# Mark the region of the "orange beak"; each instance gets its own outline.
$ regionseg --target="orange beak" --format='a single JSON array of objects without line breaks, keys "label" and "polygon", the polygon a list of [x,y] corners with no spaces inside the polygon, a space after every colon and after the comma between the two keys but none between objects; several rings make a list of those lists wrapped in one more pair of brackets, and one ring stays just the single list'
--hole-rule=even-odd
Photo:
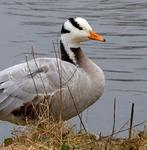
[{"label": "orange beak", "polygon": [[89,37],[88,38],[92,40],[100,41],[105,42],[106,40],[101,36],[103,35],[100,35],[95,32],[91,32]]}]

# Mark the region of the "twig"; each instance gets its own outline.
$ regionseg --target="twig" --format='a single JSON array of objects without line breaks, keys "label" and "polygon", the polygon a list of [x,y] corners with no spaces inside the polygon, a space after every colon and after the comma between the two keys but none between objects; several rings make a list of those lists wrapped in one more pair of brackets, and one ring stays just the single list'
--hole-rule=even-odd
[{"label": "twig", "polygon": [[86,122],[85,120],[86,124],[86,128],[88,132],[88,109],[87,107],[86,114]]},{"label": "twig", "polygon": [[[29,72],[33,82],[34,86],[37,96],[38,96],[38,91],[34,78],[32,73],[31,70],[30,65],[29,67],[28,57],[26,55],[25,59],[26,57],[26,61]],[[32,101],[32,106],[35,111],[38,117],[38,113]]]},{"label": "twig", "polygon": [[[47,115],[48,113],[48,117],[49,119],[50,108],[51,96],[49,100],[48,101],[48,96],[47,89],[46,88],[41,74],[39,72],[39,75],[41,82],[42,83],[45,94],[44,100],[45,100],[47,104],[47,108],[48,112]],[[36,61],[35,54],[35,50],[33,46],[32,47],[32,56],[38,71],[39,71],[39,67]],[[46,111],[42,112],[44,115],[45,112]]]},{"label": "twig", "polygon": [[[129,130],[131,128],[125,128],[127,129],[123,129],[119,131],[113,133],[113,135],[115,135]],[[132,129],[139,126],[145,124],[143,123],[147,122],[147,120],[146,120],[142,122],[134,125],[133,124]],[[110,135],[104,136],[103,135],[104,138],[111,137],[111,133]]]},{"label": "twig", "polygon": [[118,130],[117,132],[122,130],[128,125],[129,121],[128,119]]},{"label": "twig", "polygon": [[114,131],[115,133],[115,128],[116,116],[116,96],[114,99],[114,103],[113,116],[113,121],[112,132],[111,136],[113,137]]},{"label": "twig", "polygon": [[134,116],[134,103],[132,103],[131,112],[130,122],[129,135],[129,139],[131,139],[132,135],[132,129]]},{"label": "twig", "polygon": [[81,124],[82,125],[85,132],[87,133],[87,131],[81,117],[75,102],[75,100],[70,89],[68,85],[67,85],[69,92],[73,101],[74,106],[76,110],[78,116],[80,120]]},{"label": "twig", "polygon": [[35,81],[33,77],[33,75],[31,71],[31,69],[29,65],[28,58],[29,57],[25,56],[27,65],[31,78],[32,78],[35,89],[37,95],[38,97],[38,91]]},{"label": "twig", "polygon": [[[84,124],[80,115],[77,107],[73,96],[71,91],[68,85],[68,83],[73,77],[77,70],[77,68],[76,68],[72,75],[69,79],[65,84],[66,85],[68,89],[74,104],[74,106],[76,110],[78,116],[80,120],[81,124],[82,125],[84,130],[85,130],[86,133],[87,131]],[[53,42],[52,41],[55,53],[55,56],[57,60],[57,66],[59,74],[60,82],[62,80],[61,75],[61,71],[65,71],[60,69],[62,69],[61,66],[62,68],[61,63],[62,62],[58,59],[57,54],[55,50],[56,48],[55,47],[55,43]],[[58,46],[58,54],[60,54],[60,52],[59,53],[60,50]],[[61,109],[62,111],[62,109],[63,105],[62,107],[63,103],[62,101]],[[61,56],[61,55],[58,57],[60,58]],[[59,84],[63,86],[61,83]],[[62,88],[61,86],[60,88]]]},{"label": "twig", "polygon": [[[115,135],[129,130],[131,128],[126,128],[128,129],[124,129],[113,133],[113,135]],[[144,121],[140,123],[136,124],[133,126],[132,125],[132,129],[144,124],[147,120],[145,121]],[[104,136],[106,138],[111,136],[111,133],[110,135]]]},{"label": "twig", "polygon": [[[61,130],[61,137],[60,135],[61,140],[60,138],[61,144],[62,146],[62,119],[63,105],[63,99],[62,86],[63,86],[62,83],[62,67],[61,60],[59,60],[57,54],[56,50],[55,43],[52,41],[54,49],[55,56],[56,58],[57,66],[59,77],[60,85],[59,86],[60,92],[59,90],[60,94],[60,114],[59,119],[61,126],[60,130],[61,128],[60,132]],[[58,48],[58,54],[60,54],[59,51],[59,45]],[[58,44],[58,41],[57,42]],[[60,59],[60,56],[59,57]]]},{"label": "twig", "polygon": [[[80,131],[82,131],[82,125],[80,120]],[[82,115],[83,117],[82,113],[82,112],[79,114],[82,120]]]},{"label": "twig", "polygon": [[[35,54],[34,50],[35,52],[34,47],[32,47],[32,56],[38,71],[39,71],[39,67],[36,61]],[[47,91],[42,77],[40,73],[39,74],[40,78],[44,89],[44,91],[47,97]]]}]

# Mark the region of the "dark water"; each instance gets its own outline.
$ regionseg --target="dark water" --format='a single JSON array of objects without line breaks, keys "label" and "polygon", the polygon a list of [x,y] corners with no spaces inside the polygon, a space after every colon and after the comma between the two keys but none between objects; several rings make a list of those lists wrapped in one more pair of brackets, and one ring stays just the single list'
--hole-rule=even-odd
[{"label": "dark water", "polygon": [[[54,56],[53,49],[52,40],[56,41],[59,36],[60,29],[62,24],[68,17],[79,16],[86,18],[96,31],[101,34],[106,38],[107,42],[106,44],[93,42],[88,42],[82,45],[85,52],[90,57],[105,71],[106,79],[106,85],[105,92],[101,100],[89,108],[84,114],[84,119],[86,125],[91,132],[106,134],[110,134],[112,127],[112,123],[113,101],[116,96],[117,104],[116,127],[118,128],[122,126],[129,118],[131,103],[135,102],[135,112],[134,123],[138,123],[147,119],[147,0],[125,0],[121,1],[117,0],[76,0],[72,1],[60,0],[0,0],[0,70],[18,63],[24,61],[24,55],[19,55],[25,52],[30,52],[32,44],[35,46],[38,52],[49,54],[50,57]],[[0,140],[9,135],[11,130],[14,126],[8,123],[0,122]],[[74,122],[79,123],[78,118],[74,118]]]}]

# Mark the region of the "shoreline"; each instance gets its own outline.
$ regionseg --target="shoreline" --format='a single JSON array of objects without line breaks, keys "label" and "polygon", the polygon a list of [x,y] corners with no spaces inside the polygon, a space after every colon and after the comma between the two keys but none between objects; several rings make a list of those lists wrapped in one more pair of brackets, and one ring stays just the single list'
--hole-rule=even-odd
[{"label": "shoreline", "polygon": [[5,139],[3,143],[0,147],[1,150],[54,150],[85,150],[116,150],[146,150],[147,148],[147,134],[143,131],[134,136],[127,138],[116,138],[111,136],[105,137],[100,136],[100,137],[97,136],[88,132],[86,133],[85,131],[77,132],[71,127],[70,126],[69,127],[67,122],[61,122],[63,121],[58,122],[51,120],[46,119],[48,120],[40,120],[32,124],[33,123],[28,123],[26,127],[26,130],[22,131],[14,131],[12,135],[12,137]]}]

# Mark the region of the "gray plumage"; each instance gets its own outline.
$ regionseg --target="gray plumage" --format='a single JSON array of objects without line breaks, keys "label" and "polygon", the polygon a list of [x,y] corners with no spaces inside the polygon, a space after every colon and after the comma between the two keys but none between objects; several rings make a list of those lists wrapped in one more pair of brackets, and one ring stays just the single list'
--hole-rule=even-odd
[{"label": "gray plumage", "polygon": [[[77,111],[78,109],[79,114],[81,112],[91,105],[102,95],[104,88],[105,81],[103,71],[95,64],[84,54],[80,48],[75,48],[75,52],[71,51],[74,53],[75,59],[77,64],[76,65],[67,61],[54,58],[37,58],[21,64],[16,65],[5,70],[0,72],[0,120],[4,120],[16,123],[18,122],[18,120],[24,119],[25,116],[17,116],[14,112],[18,110],[24,106],[28,103],[39,104],[41,99],[47,96],[50,104],[50,109],[55,118],[58,118],[60,113],[61,107],[61,103],[60,90],[62,90],[63,102],[62,117],[65,121],[77,115]],[[62,39],[65,47],[65,51],[67,50],[66,41]],[[73,49],[69,47],[68,51]],[[76,111],[75,105],[76,103],[77,110]],[[60,85],[62,80],[62,86]],[[69,32],[65,34],[70,34]]]}]

